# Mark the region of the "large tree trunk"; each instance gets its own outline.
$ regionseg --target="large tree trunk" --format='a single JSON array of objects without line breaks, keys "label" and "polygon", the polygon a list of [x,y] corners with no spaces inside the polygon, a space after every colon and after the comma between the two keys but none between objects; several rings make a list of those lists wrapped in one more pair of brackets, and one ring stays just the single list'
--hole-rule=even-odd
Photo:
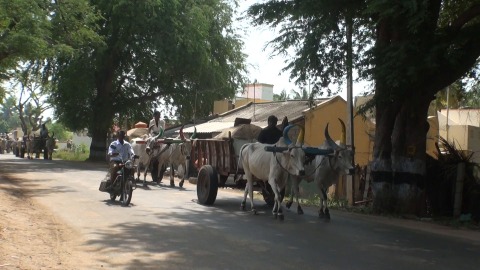
[{"label": "large tree trunk", "polygon": [[107,145],[107,135],[113,124],[114,108],[112,94],[114,86],[114,80],[115,68],[118,64],[113,54],[108,56],[106,62],[105,60],[104,65],[96,75],[96,80],[97,96],[93,103],[93,112],[92,122],[90,127],[92,138],[92,142],[90,148],[90,153],[89,160],[96,161],[106,161]]},{"label": "large tree trunk", "polygon": [[407,100],[398,107],[391,105],[378,105],[377,110],[377,124],[375,138],[374,157],[371,165],[374,197],[374,208],[377,212],[422,214],[423,209],[424,185],[424,178],[426,170],[426,135],[428,130],[427,115],[430,99],[417,97],[415,101]]},{"label": "large tree trunk", "polygon": [[113,120],[112,109],[113,105],[109,101],[109,99],[96,98],[98,99],[95,102],[94,111],[94,115],[93,122],[91,126],[91,130],[92,142],[90,147],[90,151],[89,160],[96,161],[106,161],[107,145],[107,135],[112,125],[112,118]]}]

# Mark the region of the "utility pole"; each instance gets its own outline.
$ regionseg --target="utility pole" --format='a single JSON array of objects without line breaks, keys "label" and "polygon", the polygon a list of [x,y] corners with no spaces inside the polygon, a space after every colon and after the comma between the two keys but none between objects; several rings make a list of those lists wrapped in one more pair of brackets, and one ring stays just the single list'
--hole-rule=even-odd
[{"label": "utility pole", "polygon": [[255,105],[256,101],[255,103],[256,99],[255,101],[256,97],[256,89],[255,89],[256,87],[257,79],[254,79],[253,85],[254,89],[253,105],[254,112],[253,115],[253,121],[256,121]]},{"label": "utility pole", "polygon": [[[353,154],[352,157],[352,166],[355,166],[355,162],[354,155],[355,151],[354,142],[354,129],[353,106],[353,77],[352,73],[353,65],[353,51],[352,47],[353,25],[353,21],[350,13],[347,10],[346,18],[347,52],[346,51],[347,77],[347,132],[346,136],[347,141],[346,143],[352,147]],[[347,192],[348,206],[354,206],[355,195],[354,190],[355,192],[354,183],[355,175],[347,175]]]}]

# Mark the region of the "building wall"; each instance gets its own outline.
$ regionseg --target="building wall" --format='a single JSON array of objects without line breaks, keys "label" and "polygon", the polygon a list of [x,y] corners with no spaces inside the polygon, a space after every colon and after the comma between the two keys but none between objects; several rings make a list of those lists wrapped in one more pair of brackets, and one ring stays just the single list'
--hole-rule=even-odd
[{"label": "building wall", "polygon": [[72,139],[72,143],[78,146],[82,144],[84,144],[88,147],[90,147],[92,140],[92,138],[87,136],[83,133],[74,133]]},{"label": "building wall", "polygon": [[213,113],[215,114],[219,114],[224,113],[234,108],[233,104],[231,100],[221,100],[217,101],[214,101],[214,106]]},{"label": "building wall", "polygon": [[[448,141],[455,144],[455,147],[459,150],[464,150],[468,153],[473,153],[472,160],[473,158],[473,162],[480,163],[480,127],[473,126],[467,125],[451,125],[448,129]],[[447,138],[446,130],[440,130],[440,134],[443,138]]]},{"label": "building wall", "polygon": [[247,84],[244,89],[244,94],[243,92],[242,97],[253,99],[260,99],[264,100],[273,101],[273,85],[269,84],[260,83],[256,83],[254,84]]},{"label": "building wall", "polygon": [[[329,122],[329,133],[333,140],[340,141],[341,135],[341,125],[338,118],[342,119],[347,126],[347,105],[346,101],[339,97],[331,100],[305,113],[305,143],[312,146],[318,146],[324,143],[325,139],[324,132],[325,127]],[[354,133],[355,155],[355,163],[361,166],[367,165],[371,158],[370,158],[373,148],[373,138],[374,130],[373,125],[367,120],[364,121],[361,116],[354,117]]]},{"label": "building wall", "polygon": [[[236,99],[235,104],[235,108],[237,108],[241,106],[243,106],[249,103],[254,101],[252,97],[252,99],[248,98],[243,99],[243,98],[241,99]],[[256,104],[257,103],[260,103],[271,102],[271,100],[257,99],[255,99]]]}]

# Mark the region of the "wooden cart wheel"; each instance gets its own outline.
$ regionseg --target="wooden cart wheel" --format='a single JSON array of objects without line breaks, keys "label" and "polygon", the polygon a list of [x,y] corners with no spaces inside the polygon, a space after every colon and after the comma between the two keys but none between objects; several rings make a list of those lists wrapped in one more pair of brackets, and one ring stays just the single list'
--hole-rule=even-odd
[{"label": "wooden cart wheel", "polygon": [[198,174],[197,181],[197,196],[199,204],[207,205],[211,205],[215,202],[218,190],[218,176],[216,170],[210,165],[205,165],[201,167],[201,168]]},{"label": "wooden cart wheel", "polygon": [[268,206],[273,207],[274,205],[274,199],[275,195],[271,186],[267,183],[265,183],[265,188],[262,189],[262,193],[264,200],[267,204]]}]

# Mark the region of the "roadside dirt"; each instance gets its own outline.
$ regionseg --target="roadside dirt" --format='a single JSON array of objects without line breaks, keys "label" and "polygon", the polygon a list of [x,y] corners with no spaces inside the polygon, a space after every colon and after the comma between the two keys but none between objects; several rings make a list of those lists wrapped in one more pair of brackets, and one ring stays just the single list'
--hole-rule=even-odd
[{"label": "roadside dirt", "polygon": [[81,265],[93,265],[92,258],[81,246],[82,242],[81,236],[71,228],[51,214],[50,211],[29,197],[18,184],[18,180],[12,179],[7,179],[3,176],[0,176],[0,269],[86,269]]}]

